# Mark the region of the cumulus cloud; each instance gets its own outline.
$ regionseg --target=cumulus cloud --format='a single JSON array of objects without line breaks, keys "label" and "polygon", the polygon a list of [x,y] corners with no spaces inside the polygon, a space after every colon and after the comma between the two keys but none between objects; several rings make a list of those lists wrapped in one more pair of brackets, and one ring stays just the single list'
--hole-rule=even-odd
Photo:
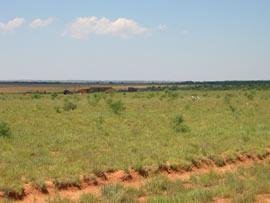
[{"label": "cumulus cloud", "polygon": [[35,19],[35,20],[31,22],[30,27],[34,28],[41,27],[45,27],[52,23],[53,22],[53,18],[47,18],[49,19],[42,20],[39,18],[37,19]]},{"label": "cumulus cloud", "polygon": [[8,21],[9,22],[5,24],[0,22],[0,30],[7,31],[13,31],[17,28],[21,26],[25,21],[25,19],[23,18],[15,18],[15,19]]},{"label": "cumulus cloud", "polygon": [[139,25],[134,21],[130,19],[123,18],[119,18],[114,21],[110,21],[109,19],[104,17],[100,19],[94,16],[90,17],[77,18],[71,25],[69,31],[72,38],[79,39],[87,38],[87,37],[90,33],[94,33],[100,35],[105,35],[107,34],[115,36],[119,36],[124,39],[129,38],[135,35],[143,34],[147,35],[149,34],[147,29]]}]

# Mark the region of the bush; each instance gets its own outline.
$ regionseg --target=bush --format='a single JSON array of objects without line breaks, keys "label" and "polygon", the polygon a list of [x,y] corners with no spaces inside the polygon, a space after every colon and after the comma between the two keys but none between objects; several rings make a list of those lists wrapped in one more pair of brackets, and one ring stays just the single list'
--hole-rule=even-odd
[{"label": "bush", "polygon": [[114,100],[109,99],[108,98],[107,103],[113,112],[113,113],[118,114],[119,114],[126,109],[123,102],[120,100],[112,101]]},{"label": "bush", "polygon": [[55,106],[54,108],[56,112],[57,113],[61,113],[61,109],[60,106]]},{"label": "bush", "polygon": [[59,95],[55,92],[51,93],[51,99],[53,100]]},{"label": "bush", "polygon": [[63,108],[65,111],[69,111],[74,110],[77,108],[77,105],[76,105],[69,101],[68,101],[64,104]]},{"label": "bush", "polygon": [[31,98],[34,99],[40,99],[41,97],[42,96],[38,93],[34,93],[36,94],[33,94]]},{"label": "bush", "polygon": [[109,90],[108,91],[109,95],[112,97],[115,95],[116,91],[117,90],[111,89]]},{"label": "bush", "polygon": [[88,94],[87,98],[88,104],[91,105],[96,106],[102,98],[102,95],[100,94],[96,94],[95,92],[93,99],[90,99],[90,97]]},{"label": "bush", "polygon": [[6,122],[0,122],[0,137],[6,137],[11,136],[11,130],[9,126]]},{"label": "bush", "polygon": [[188,126],[184,124],[184,119],[183,115],[178,115],[174,116],[171,120],[172,120],[172,125],[175,131],[178,132],[182,132],[184,133],[190,131],[189,127]]}]

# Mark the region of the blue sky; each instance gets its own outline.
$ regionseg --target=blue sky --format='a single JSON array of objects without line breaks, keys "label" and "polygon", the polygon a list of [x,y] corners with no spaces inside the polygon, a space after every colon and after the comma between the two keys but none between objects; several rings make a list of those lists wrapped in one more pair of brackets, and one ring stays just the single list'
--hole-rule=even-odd
[{"label": "blue sky", "polygon": [[0,80],[16,80],[20,79],[39,80],[171,80],[175,81],[198,80],[261,80],[270,79],[270,1],[266,0],[137,0],[13,0],[0,0]]}]

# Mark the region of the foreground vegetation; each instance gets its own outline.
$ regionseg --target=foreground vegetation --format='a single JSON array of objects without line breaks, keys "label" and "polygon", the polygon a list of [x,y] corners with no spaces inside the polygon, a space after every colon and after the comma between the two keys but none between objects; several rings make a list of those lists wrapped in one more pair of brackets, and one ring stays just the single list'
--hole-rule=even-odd
[{"label": "foreground vegetation", "polygon": [[115,203],[122,202],[135,203],[143,200],[149,203],[168,203],[179,202],[183,203],[210,202],[221,200],[226,200],[235,203],[250,203],[259,200],[259,194],[263,195],[269,193],[270,189],[270,166],[268,162],[268,165],[257,164],[247,169],[241,166],[235,171],[231,172],[229,171],[223,174],[217,173],[213,171],[202,175],[192,175],[189,179],[183,180],[178,179],[176,180],[169,180],[166,176],[158,175],[147,181],[138,189],[133,187],[124,187],[120,184],[112,185],[106,185],[101,188],[101,195],[97,196],[89,193],[81,195],[80,199],[76,201],[66,198],[62,198],[59,196],[48,200],[48,203],[93,203],[97,202],[102,203],[112,202]]},{"label": "foreground vegetation", "polygon": [[[264,156],[270,146],[270,91],[241,90],[227,91],[176,91],[166,90],[153,92],[119,93],[114,92],[85,95],[32,95],[28,96],[0,94],[0,101],[0,191],[8,192],[13,191],[22,193],[24,183],[33,183],[42,187],[46,180],[51,180],[55,183],[70,183],[79,184],[79,175],[96,176],[105,171],[123,169],[127,172],[129,168],[151,173],[165,166],[178,169],[190,170],[192,164],[198,164],[200,160],[213,160],[217,165],[222,166],[229,161],[233,162],[243,153],[253,157],[255,152],[260,156]],[[156,198],[170,200],[183,197],[173,196],[163,197],[161,192],[158,197],[149,198],[150,202]],[[196,182],[194,177],[194,184],[200,185],[200,181]],[[219,181],[227,179],[221,176]],[[188,196],[194,194],[187,191]],[[194,193],[200,192],[196,189]]]}]

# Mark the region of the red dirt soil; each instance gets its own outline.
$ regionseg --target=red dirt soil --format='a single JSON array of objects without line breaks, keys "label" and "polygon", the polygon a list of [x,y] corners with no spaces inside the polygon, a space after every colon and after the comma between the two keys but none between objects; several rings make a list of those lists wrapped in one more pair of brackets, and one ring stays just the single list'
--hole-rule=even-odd
[{"label": "red dirt soil", "polygon": [[[14,199],[16,203],[17,202],[24,203],[28,203],[35,202],[44,203],[48,201],[48,199],[52,199],[56,196],[63,198],[65,197],[74,200],[79,200],[80,196],[85,193],[89,193],[97,195],[100,195],[101,187],[107,184],[120,184],[126,187],[132,186],[133,187],[139,188],[149,180],[150,176],[146,177],[137,171],[131,169],[128,174],[121,170],[114,172],[106,172],[96,179],[89,179],[81,177],[80,182],[80,187],[76,186],[65,186],[61,189],[57,188],[55,184],[51,181],[46,181],[46,189],[42,191],[41,189],[34,185],[29,184],[25,184],[24,188],[24,192],[23,196],[19,196],[15,194],[8,195],[9,197]],[[213,161],[203,162],[199,163],[199,167],[192,166],[191,171],[178,170],[178,171],[173,170],[170,168],[166,169],[162,168],[157,171],[157,173],[167,175],[169,179],[173,180],[178,179],[188,179],[191,175],[198,174],[204,174],[212,170],[219,173],[224,173],[227,171],[233,171],[237,169],[237,167],[241,165],[247,168],[252,166],[256,162],[261,163],[265,163],[266,159],[270,157],[270,153],[269,153],[263,157],[264,158],[256,156],[256,158],[252,158],[248,156],[244,155],[238,160],[234,163],[228,163],[222,167],[217,167]],[[257,202],[270,202],[270,194],[263,194],[257,196]],[[230,199],[218,199],[218,198],[213,200],[216,202],[223,203],[230,202]],[[4,192],[0,192],[0,202],[2,202],[5,196]],[[146,196],[139,199],[142,203],[146,201]]]}]

